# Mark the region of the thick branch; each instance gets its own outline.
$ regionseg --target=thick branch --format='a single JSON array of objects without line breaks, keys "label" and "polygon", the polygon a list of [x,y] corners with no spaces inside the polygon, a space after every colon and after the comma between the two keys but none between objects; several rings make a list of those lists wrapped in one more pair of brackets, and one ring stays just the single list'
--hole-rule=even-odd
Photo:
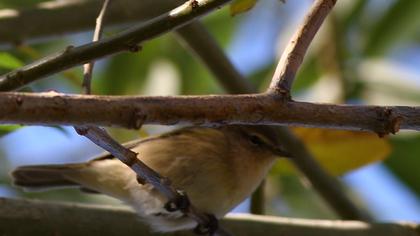
[{"label": "thick branch", "polygon": [[189,0],[181,6],[167,13],[153,19],[143,24],[140,24],[128,30],[109,38],[77,47],[69,47],[64,51],[57,53],[9,73],[0,77],[0,91],[14,90],[36,80],[72,67],[79,65],[122,51],[135,51],[139,50],[137,44],[144,42],[183,25],[229,2],[231,0]]},{"label": "thick branch", "polygon": [[[163,234],[155,234],[150,232],[147,226],[143,224],[131,210],[124,208],[78,204],[49,203],[33,200],[21,200],[0,198],[0,235],[59,235],[63,236],[78,235],[105,236],[116,235],[135,236],[139,235],[148,236],[157,236]],[[292,219],[277,217],[242,215],[231,215],[222,220],[222,225],[237,235],[249,236],[254,235],[260,235],[263,231],[265,236],[287,235],[292,236],[368,236],[419,236],[418,225],[414,224],[391,223],[387,224],[371,224],[355,221],[337,221]],[[170,236],[193,235],[187,231],[169,234],[164,234]]]},{"label": "thick branch", "polygon": [[0,123],[56,125],[91,125],[116,126],[130,128],[138,128],[139,123],[172,125],[178,123],[200,125],[223,124],[249,124],[294,125],[354,130],[372,131],[382,135],[396,132],[400,129],[420,130],[420,107],[398,106],[391,107],[321,104],[289,101],[285,101],[278,97],[269,94],[247,95],[172,96],[158,96],[154,97],[136,96],[104,96],[82,95],[65,95],[52,92],[35,94],[6,92],[0,94]]},{"label": "thick branch", "polygon": [[269,91],[288,95],[295,77],[296,73],[302,62],[306,52],[315,35],[321,26],[323,21],[335,4],[337,0],[316,0],[313,5],[305,20],[289,42],[283,53],[273,76]]}]

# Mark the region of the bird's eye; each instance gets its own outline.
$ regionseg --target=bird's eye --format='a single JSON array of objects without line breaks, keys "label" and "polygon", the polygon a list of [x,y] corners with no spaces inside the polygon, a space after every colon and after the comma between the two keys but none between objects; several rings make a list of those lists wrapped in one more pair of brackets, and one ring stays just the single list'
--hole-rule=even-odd
[{"label": "bird's eye", "polygon": [[250,143],[256,146],[260,146],[264,144],[262,143],[264,143],[262,139],[256,135],[250,135],[249,138]]}]

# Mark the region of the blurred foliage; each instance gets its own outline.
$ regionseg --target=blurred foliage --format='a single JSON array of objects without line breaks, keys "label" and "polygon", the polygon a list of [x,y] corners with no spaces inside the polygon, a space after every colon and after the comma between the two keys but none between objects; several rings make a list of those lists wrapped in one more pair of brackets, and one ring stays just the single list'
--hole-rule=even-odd
[{"label": "blurred foliage", "polygon": [[1,68],[10,69],[15,69],[20,67],[23,66],[23,63],[18,59],[12,55],[8,53],[2,52],[0,52],[0,66]]},{"label": "blurred foliage", "polygon": [[309,88],[312,85],[320,78],[322,73],[322,69],[320,68],[319,61],[315,58],[317,57],[309,57],[311,58],[306,58],[304,64],[303,62],[302,68],[298,71],[296,79],[296,81],[293,85],[293,90],[296,91],[300,91],[300,90]]},{"label": "blurred foliage", "polygon": [[380,18],[374,25],[367,36],[367,40],[364,52],[365,56],[380,56],[388,52],[396,44],[409,41],[415,34],[419,32],[420,22],[418,19],[420,10],[420,1],[404,0],[394,1],[394,4]]},{"label": "blurred foliage", "polygon": [[329,207],[311,187],[308,184],[307,180],[299,175],[294,170],[294,174],[278,173],[272,174],[268,179],[268,185],[266,191],[267,202],[266,209],[267,214],[271,214],[276,215],[280,214],[284,217],[296,217],[300,218],[303,216],[306,218],[321,219],[336,219],[336,217]]},{"label": "blurred foliage", "polygon": [[[376,104],[377,100],[369,100],[366,95],[376,95],[379,87],[387,89],[380,90],[387,95],[391,94],[396,101],[414,104],[419,103],[419,82],[411,82],[398,77],[393,78],[399,83],[391,84],[385,81],[381,84],[373,83],[368,77],[381,76],[361,66],[373,57],[383,61],[397,61],[394,55],[403,46],[420,47],[420,22],[417,18],[420,11],[420,1],[410,0],[379,1],[355,0],[353,1],[338,1],[335,12],[326,20],[325,26],[310,48],[293,86],[293,95],[296,100],[315,91],[326,78],[331,78],[341,84],[342,96],[330,97],[329,102],[341,103],[352,102]],[[212,94],[224,92],[213,77],[197,58],[182,46],[173,34],[167,34],[143,44],[139,53],[121,53],[97,62],[93,80],[93,90],[95,94],[119,95],[136,94],[144,94],[148,83],[155,78],[150,76],[152,68],[162,60],[169,63],[179,75],[179,94]],[[348,171],[373,162],[385,159],[390,151],[390,157],[385,161],[386,165],[410,187],[420,194],[420,175],[415,168],[419,166],[420,145],[420,135],[399,135],[385,140],[371,134],[344,131],[308,130],[299,129],[298,133],[322,164],[334,175],[342,175]],[[296,171],[290,171],[282,161],[272,171],[268,189],[269,205],[269,213],[290,216],[335,218],[333,214]],[[244,21],[250,17],[264,19],[270,9],[265,9],[258,14],[245,13],[232,18],[231,14],[241,13],[251,8],[256,11],[260,7],[264,8],[264,1],[275,1],[283,5],[279,0],[261,0],[254,6],[256,0],[236,0],[230,7],[214,13],[205,18],[204,23],[224,48],[229,48],[234,37]],[[0,72],[4,73],[74,43],[75,38],[69,37],[20,45],[0,53]],[[80,92],[81,77],[81,68],[78,67],[35,83],[25,89],[35,91],[56,90],[69,93]],[[57,190],[46,193],[26,193],[16,190],[15,194],[37,198],[58,199],[74,201],[109,201],[93,195],[82,194],[74,190]],[[252,72],[247,77],[259,90],[264,90],[268,84],[277,63],[275,57],[269,62]],[[283,12],[274,19],[267,19],[265,27],[272,27],[272,21],[283,21],[287,23],[277,36],[279,44],[287,39],[287,28],[297,12],[295,8],[287,8],[292,10]],[[11,7],[31,7],[42,0],[0,0],[0,8]],[[132,131],[112,130],[113,134],[120,140],[126,140],[140,135]],[[0,126],[0,137],[19,128],[19,126]],[[244,37],[241,43],[244,49],[252,47],[254,42]],[[105,36],[113,35],[123,28],[105,29]],[[92,36],[88,33],[77,37],[77,42],[90,40]],[[320,86],[320,94],[334,94],[328,88]],[[7,158],[2,153],[1,162],[3,168],[7,163]],[[251,34],[258,34],[259,29],[249,28]],[[288,0],[284,7],[290,4],[300,5]],[[308,98],[317,102],[318,96]],[[6,176],[6,170],[2,170],[1,176]],[[4,177],[0,183],[9,183]],[[259,56],[249,55],[257,60]]]}]

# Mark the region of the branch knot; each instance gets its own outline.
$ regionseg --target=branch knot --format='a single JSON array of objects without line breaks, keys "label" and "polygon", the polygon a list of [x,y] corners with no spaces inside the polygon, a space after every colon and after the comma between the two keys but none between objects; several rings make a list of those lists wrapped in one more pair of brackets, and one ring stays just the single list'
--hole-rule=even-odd
[{"label": "branch knot", "polygon": [[395,134],[399,131],[401,123],[403,119],[403,117],[394,115],[393,109],[388,107],[381,108],[377,107],[377,120],[381,122],[376,132],[377,133],[379,137],[383,137],[391,133],[391,134]]}]

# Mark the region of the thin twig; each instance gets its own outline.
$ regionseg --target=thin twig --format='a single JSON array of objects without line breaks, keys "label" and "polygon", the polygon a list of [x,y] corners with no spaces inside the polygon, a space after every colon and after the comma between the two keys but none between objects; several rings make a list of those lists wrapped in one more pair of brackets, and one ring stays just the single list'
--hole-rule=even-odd
[{"label": "thin twig", "polygon": [[92,141],[92,142],[101,147],[123,162],[125,164],[134,170],[141,180],[154,186],[155,188],[169,199],[175,199],[179,197],[176,190],[171,187],[168,180],[162,181],[164,178],[147,166],[137,158],[138,154],[126,148],[117,142],[103,129],[98,127],[92,126],[78,126],[77,130],[79,134],[84,136]]},{"label": "thin twig", "polygon": [[274,74],[268,91],[271,92],[280,94],[289,97],[292,84],[295,78],[296,73],[302,62],[306,52],[315,35],[322,24],[325,18],[336,3],[336,0],[316,0],[313,4],[303,23],[295,33],[284,50]]},{"label": "thin twig", "polygon": [[139,48],[138,44],[158,36],[164,33],[175,29],[193,20],[222,6],[232,0],[190,0],[169,12],[144,23],[139,24],[127,30],[109,38],[77,47],[70,47],[60,52],[8,73],[0,77],[0,91],[8,91],[17,89],[29,83],[39,79],[70,68],[122,51],[138,52]]},{"label": "thin twig", "polygon": [[[108,7],[110,0],[105,0],[102,7],[100,12],[96,20],[96,24],[93,37],[92,42],[94,42],[98,41],[101,37],[103,29],[103,25],[104,17]],[[84,73],[83,72],[84,76],[82,87],[83,86],[85,94],[90,94],[91,92],[91,82],[94,65],[94,61],[89,62],[83,65]]]}]

